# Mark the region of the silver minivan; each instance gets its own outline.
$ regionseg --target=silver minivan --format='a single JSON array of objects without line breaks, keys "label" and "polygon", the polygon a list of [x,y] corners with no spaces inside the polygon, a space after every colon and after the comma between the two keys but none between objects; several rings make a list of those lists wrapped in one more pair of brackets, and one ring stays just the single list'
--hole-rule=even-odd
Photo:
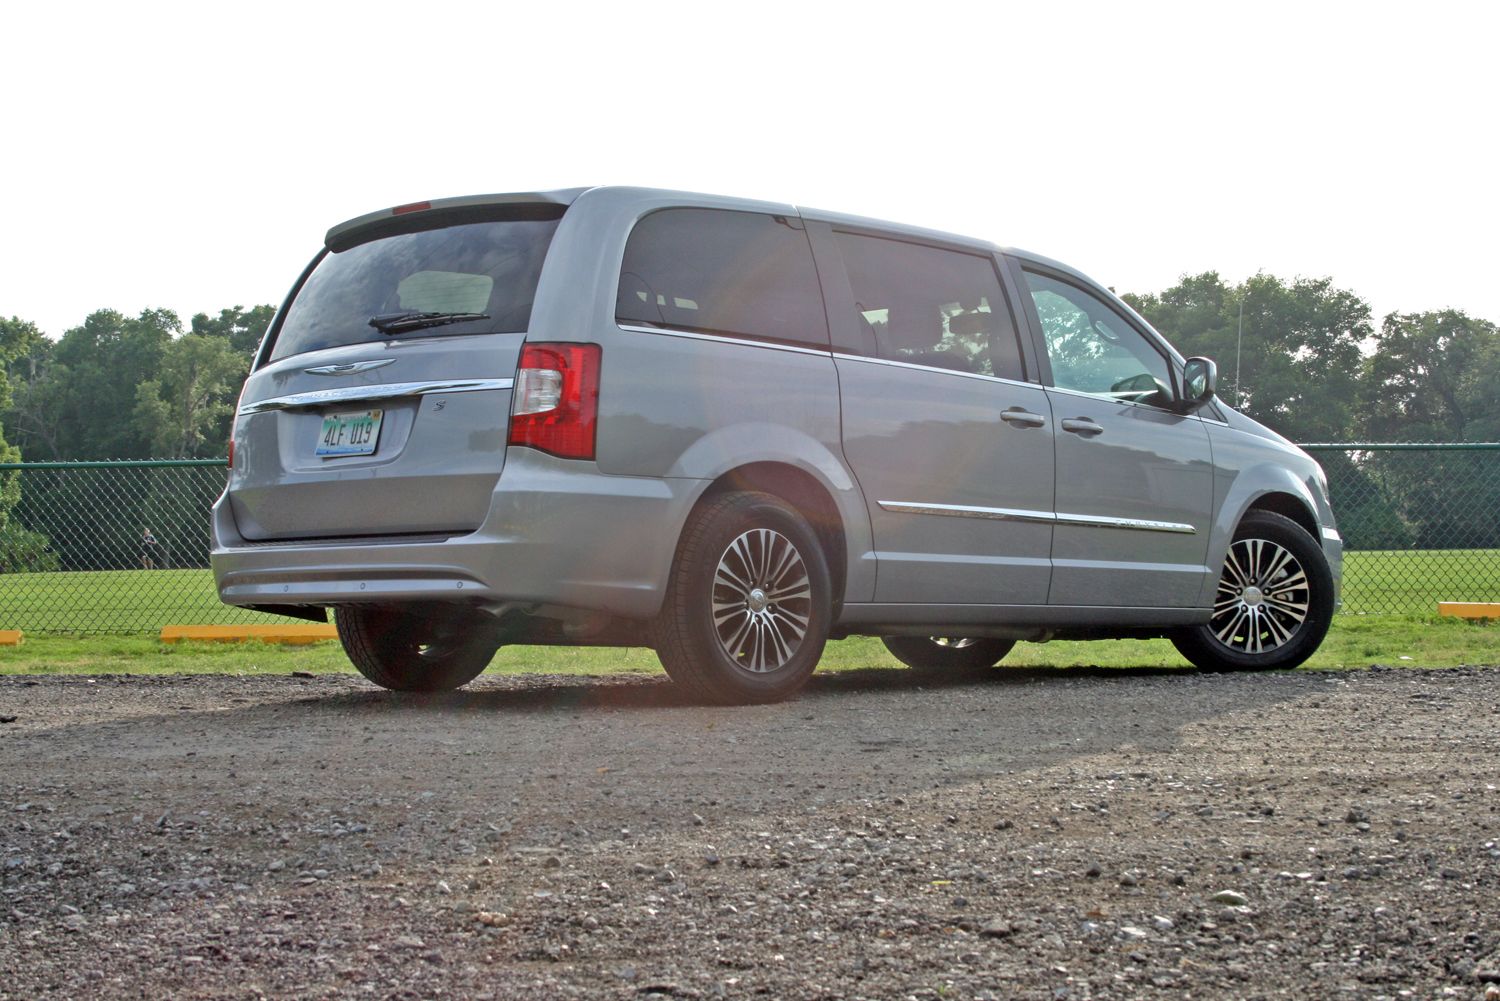
[{"label": "silver minivan", "polygon": [[1019,640],[1165,636],[1203,670],[1294,668],[1321,643],[1338,602],[1341,547],[1322,471],[1308,455],[1216,398],[1213,362],[1183,358],[1125,303],[1075,270],[1046,258],[951,234],[778,204],[630,187],[450,198],[385,209],[334,227],[269,327],[237,407],[227,489],[212,511],[212,566],[224,602],[322,622],[332,609],[345,650],[364,676],[388,689],[430,691],[465,685],[507,644],[651,645],[673,680],[700,701],[761,702],[785,698],[805,683],[829,638],[878,635],[899,660],[925,671],[987,670]]}]

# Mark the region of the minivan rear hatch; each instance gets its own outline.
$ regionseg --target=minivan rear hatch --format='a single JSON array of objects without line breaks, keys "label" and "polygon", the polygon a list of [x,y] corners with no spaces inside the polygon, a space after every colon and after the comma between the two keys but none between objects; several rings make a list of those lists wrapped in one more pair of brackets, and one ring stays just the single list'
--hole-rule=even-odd
[{"label": "minivan rear hatch", "polygon": [[546,253],[570,198],[532,195],[422,203],[367,216],[329,231],[326,248],[308,268],[279,314],[242,393],[234,434],[234,462],[227,493],[239,530],[250,541],[464,533],[480,527],[505,458],[511,387]]}]

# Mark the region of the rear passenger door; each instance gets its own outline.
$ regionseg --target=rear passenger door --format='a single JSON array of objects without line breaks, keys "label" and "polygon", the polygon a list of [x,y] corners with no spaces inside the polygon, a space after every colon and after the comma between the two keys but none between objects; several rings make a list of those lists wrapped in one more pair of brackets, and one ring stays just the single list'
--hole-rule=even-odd
[{"label": "rear passenger door", "polygon": [[980,250],[915,241],[892,234],[809,223],[828,306],[841,394],[844,454],[861,487],[869,510],[877,564],[876,603],[1040,605],[1048,600],[1053,500],[1053,428],[1047,398],[1023,354],[1007,293],[994,255]]}]

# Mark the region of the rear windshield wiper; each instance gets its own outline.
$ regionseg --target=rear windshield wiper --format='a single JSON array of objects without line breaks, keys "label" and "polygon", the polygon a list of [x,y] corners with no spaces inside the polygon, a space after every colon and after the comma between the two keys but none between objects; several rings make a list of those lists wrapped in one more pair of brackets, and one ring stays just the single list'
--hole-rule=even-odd
[{"label": "rear windshield wiper", "polygon": [[368,320],[369,325],[388,335],[443,325],[477,320],[490,319],[489,314],[466,312],[406,311],[396,313],[377,315]]}]

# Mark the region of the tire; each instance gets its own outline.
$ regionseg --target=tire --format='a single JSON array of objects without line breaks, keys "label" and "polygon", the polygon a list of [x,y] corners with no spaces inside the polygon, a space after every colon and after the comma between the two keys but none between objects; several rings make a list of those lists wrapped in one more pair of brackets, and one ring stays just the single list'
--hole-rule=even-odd
[{"label": "tire", "polygon": [[935,675],[947,673],[960,674],[982,672],[992,667],[1007,655],[1014,645],[1012,640],[987,638],[927,637],[913,636],[882,636],[882,641],[891,654],[910,668]]},{"label": "tire", "polygon": [[805,517],[778,497],[756,492],[732,492],[709,501],[690,518],[677,549],[662,610],[653,629],[658,657],[671,679],[696,701],[718,704],[770,703],[789,697],[805,684],[821,657],[830,625],[831,584],[822,547]]},{"label": "tire", "polygon": [[1236,532],[1221,573],[1212,617],[1208,623],[1179,631],[1171,637],[1178,651],[1201,670],[1211,672],[1291,669],[1303,663],[1320,645],[1330,625],[1334,608],[1334,585],[1328,562],[1316,540],[1290,518],[1258,510],[1245,516]]},{"label": "tire", "polygon": [[475,618],[426,618],[390,608],[366,606],[346,606],[336,610],[337,633],[348,657],[363,676],[385,689],[404,692],[436,692],[457,689],[480,675],[498,648]]}]

